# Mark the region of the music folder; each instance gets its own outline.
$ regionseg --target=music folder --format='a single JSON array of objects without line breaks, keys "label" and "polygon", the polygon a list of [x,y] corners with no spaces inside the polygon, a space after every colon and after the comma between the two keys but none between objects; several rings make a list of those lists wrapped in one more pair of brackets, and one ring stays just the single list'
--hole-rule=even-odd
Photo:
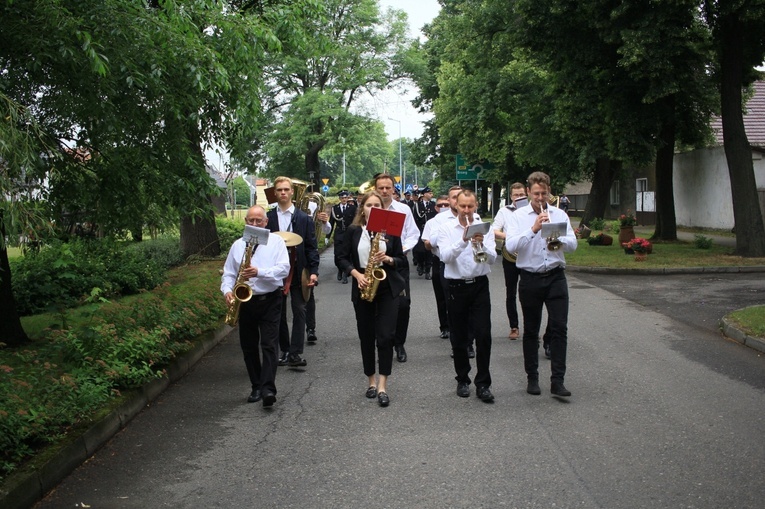
[{"label": "music folder", "polygon": [[485,236],[489,231],[492,223],[486,222],[477,222],[479,223],[474,223],[469,226],[466,231],[464,237],[470,239],[477,234],[481,234]]},{"label": "music folder", "polygon": [[547,238],[551,237],[556,232],[558,237],[562,237],[566,235],[567,229],[567,222],[557,222],[555,223],[543,223],[541,231],[542,237]]},{"label": "music folder", "polygon": [[400,237],[403,230],[404,223],[406,218],[406,214],[391,210],[387,210],[380,208],[371,208],[367,224],[367,230],[371,232],[385,232],[387,235]]},{"label": "music folder", "polygon": [[262,228],[257,227],[249,225],[245,225],[243,236],[245,242],[250,243],[254,242],[259,245],[266,245],[268,242],[270,232],[268,229]]}]

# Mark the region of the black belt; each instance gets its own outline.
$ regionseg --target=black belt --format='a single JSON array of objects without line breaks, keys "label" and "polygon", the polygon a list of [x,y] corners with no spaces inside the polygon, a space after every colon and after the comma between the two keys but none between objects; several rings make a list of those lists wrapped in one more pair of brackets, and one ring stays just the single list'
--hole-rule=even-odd
[{"label": "black belt", "polygon": [[456,287],[460,286],[469,285],[478,282],[484,281],[488,279],[486,275],[481,275],[483,276],[478,276],[474,278],[464,279],[448,279],[446,280],[450,286]]},{"label": "black belt", "polygon": [[534,272],[522,269],[520,270],[527,275],[535,277],[545,277],[557,274],[566,270],[560,266],[550,270],[542,272]]},{"label": "black belt", "polygon": [[253,295],[251,299],[251,300],[256,301],[262,301],[274,296],[275,296],[280,293],[282,293],[282,289],[278,289],[274,291],[266,294],[257,295]]}]

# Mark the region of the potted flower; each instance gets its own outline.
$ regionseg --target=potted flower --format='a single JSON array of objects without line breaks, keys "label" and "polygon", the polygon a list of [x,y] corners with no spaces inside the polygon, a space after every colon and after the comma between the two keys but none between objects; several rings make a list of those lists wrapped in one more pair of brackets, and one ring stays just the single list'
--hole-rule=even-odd
[{"label": "potted flower", "polygon": [[640,238],[636,237],[627,242],[625,248],[632,250],[635,254],[635,261],[644,261],[646,258],[648,253],[652,250],[652,246],[650,242],[644,238]]},{"label": "potted flower", "polygon": [[604,233],[600,233],[589,237],[587,241],[589,245],[600,245],[607,246],[612,245],[613,239],[611,236]]},{"label": "potted flower", "polygon": [[631,239],[635,238],[634,227],[637,224],[636,217],[631,213],[629,209],[626,214],[620,215],[619,220],[620,226],[620,230],[618,239],[620,244],[623,244],[630,241]]}]

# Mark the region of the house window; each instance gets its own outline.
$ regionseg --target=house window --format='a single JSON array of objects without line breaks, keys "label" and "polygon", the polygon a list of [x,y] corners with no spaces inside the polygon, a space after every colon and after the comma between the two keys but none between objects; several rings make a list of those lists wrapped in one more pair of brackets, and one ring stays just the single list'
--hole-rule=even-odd
[{"label": "house window", "polygon": [[614,206],[618,206],[620,203],[620,193],[619,191],[620,187],[620,183],[618,180],[613,182],[610,191],[610,205]]},{"label": "house window", "polygon": [[639,178],[641,179],[636,179],[636,192],[643,192],[648,191],[648,182],[646,178]]}]

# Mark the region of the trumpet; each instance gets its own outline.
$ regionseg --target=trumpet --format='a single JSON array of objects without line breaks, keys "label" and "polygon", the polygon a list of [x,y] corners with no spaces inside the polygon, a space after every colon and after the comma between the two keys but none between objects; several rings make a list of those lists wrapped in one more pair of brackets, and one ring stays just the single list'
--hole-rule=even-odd
[{"label": "trumpet", "polygon": [[[474,239],[470,239],[472,251],[473,251],[473,258],[476,263],[486,263],[488,260],[488,255],[482,241],[479,241]],[[466,228],[472,224],[472,214],[465,214],[464,217],[467,224]]]}]

